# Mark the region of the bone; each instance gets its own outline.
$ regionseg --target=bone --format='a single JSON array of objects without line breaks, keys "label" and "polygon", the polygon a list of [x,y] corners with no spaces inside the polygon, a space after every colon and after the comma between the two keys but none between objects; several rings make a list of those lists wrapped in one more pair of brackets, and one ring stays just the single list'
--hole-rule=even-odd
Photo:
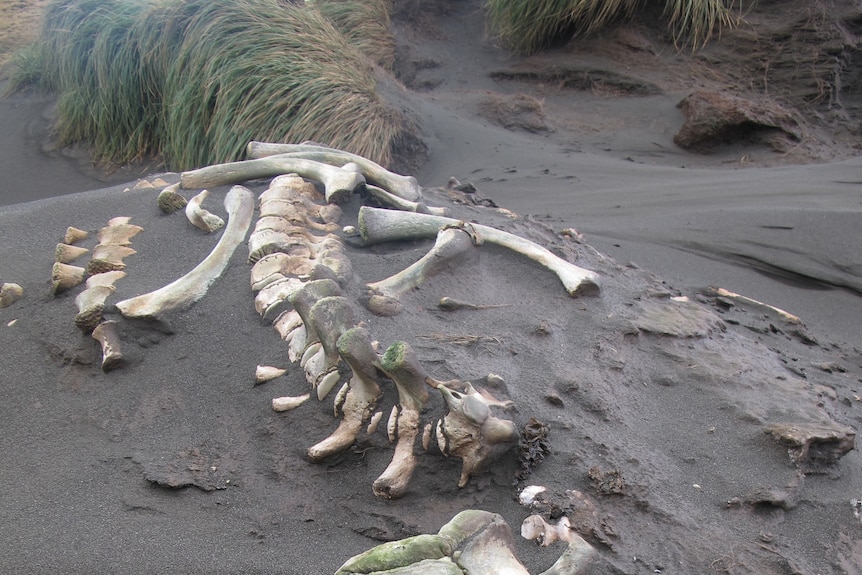
[{"label": "bone", "polygon": [[342,419],[338,427],[330,436],[308,449],[308,456],[311,461],[319,461],[334,454],[341,453],[354,443],[365,422],[370,419],[381,394],[377,380],[377,372],[375,365],[378,359],[369,334],[364,328],[356,327],[344,332],[337,340],[338,352],[351,369],[352,373],[344,401],[340,408]]},{"label": "bone", "polygon": [[419,431],[420,412],[429,398],[425,383],[427,376],[412,348],[406,342],[396,342],[388,348],[380,360],[379,366],[394,382],[398,392],[400,410],[397,420],[397,442],[392,460],[385,471],[374,482],[372,488],[375,495],[388,499],[398,498],[405,493],[416,465],[416,458],[413,451]]},{"label": "bone", "polygon": [[[600,283],[598,275],[591,271],[583,269],[560,258],[542,246],[513,234],[478,224],[468,224],[485,242],[501,246],[516,252],[544,266],[556,274],[570,296],[595,295],[599,293]],[[435,236],[443,226],[465,225],[457,220],[440,216],[374,208],[362,206],[359,213],[359,228],[362,239],[368,244],[390,241],[427,238]]]},{"label": "bone", "polygon": [[255,385],[267,382],[284,375],[287,371],[286,369],[278,368],[271,366],[267,366],[257,365],[255,373]]},{"label": "bone", "polygon": [[51,281],[52,285],[52,290],[55,295],[78,285],[82,283],[86,275],[86,269],[82,267],[65,264],[57,262],[53,264]]},{"label": "bone", "polygon": [[366,432],[369,436],[375,433],[379,424],[382,419],[383,413],[377,410],[372,416],[367,427]]},{"label": "bone", "polygon": [[68,264],[87,253],[89,253],[89,249],[68,244],[60,243],[56,245],[55,254],[55,261]]},{"label": "bone", "polygon": [[1,285],[0,288],[0,308],[5,308],[10,306],[20,299],[24,294],[23,289],[19,284],[8,282]]},{"label": "bone", "polygon": [[[319,299],[309,310],[306,328],[314,331],[321,343],[324,354],[323,372],[316,376],[312,384],[316,388],[319,401],[325,398],[338,381],[337,370],[340,357],[337,342],[341,335],[354,326],[355,322],[353,310],[347,298],[340,296],[332,296]],[[335,376],[330,375],[335,371]]]},{"label": "bone", "polygon": [[92,275],[110,271],[125,269],[126,265],[123,260],[127,257],[138,253],[133,249],[126,246],[110,244],[105,245],[99,244],[93,250],[91,259],[88,263],[87,268],[87,273]]},{"label": "bone", "polygon": [[531,515],[524,520],[521,527],[521,534],[525,539],[534,540],[545,548],[557,541],[563,541],[567,543],[567,549],[549,569],[539,575],[584,575],[590,572],[590,568],[597,556],[596,550],[580,536],[572,530],[568,519],[565,515],[554,525],[547,523],[540,515]]},{"label": "bone", "polygon": [[178,183],[165,187],[160,193],[157,198],[157,205],[163,213],[170,214],[186,207],[188,203],[187,199],[179,193],[180,184]]},{"label": "bone", "polygon": [[444,311],[473,310],[471,311],[492,309],[504,307],[508,307],[508,304],[488,305],[482,305],[465,302],[449,297],[442,297],[438,303],[438,308]]},{"label": "bone", "polygon": [[722,297],[731,299],[735,299],[743,303],[762,310],[779,315],[784,320],[792,324],[802,324],[800,318],[784,310],[757,300],[739,294],[722,288],[711,287],[705,289],[704,293],[713,297]]},{"label": "bone", "polygon": [[388,278],[366,285],[367,291],[365,295],[366,306],[377,315],[394,315],[401,310],[400,300],[402,296],[417,288],[431,277],[446,269],[474,246],[469,233],[459,228],[444,228],[439,231],[436,242],[430,251],[419,260],[407,268]]},{"label": "bone", "polygon": [[[386,542],[348,560],[334,573],[337,575],[463,575],[462,571],[447,558],[454,552],[449,538],[438,535],[423,534],[399,540]],[[492,574],[492,570],[482,573]]]},{"label": "bone", "polygon": [[97,236],[100,245],[116,245],[127,246],[131,244],[131,239],[140,232],[143,231],[143,227],[128,223],[103,227],[98,231]]},{"label": "bone", "polygon": [[288,341],[288,359],[293,363],[300,361],[307,344],[308,333],[304,324],[301,323],[297,328],[290,332],[289,336],[286,341]]},{"label": "bone", "polygon": [[101,344],[102,358],[101,367],[104,372],[109,372],[121,366],[125,360],[122,352],[120,339],[116,329],[117,325],[117,321],[103,321],[96,326],[90,335]]},{"label": "bone", "polygon": [[115,290],[114,286],[98,285],[93,287],[86,289],[76,296],[75,303],[78,309],[78,313],[75,318],[75,325],[83,332],[87,334],[91,333],[96,326],[102,321],[102,316],[106,300]]},{"label": "bone", "polygon": [[272,156],[258,159],[216,165],[181,173],[181,184],[184,189],[231,184],[253,179],[292,173],[296,173],[303,177],[320,182],[324,185],[326,203],[344,203],[357,187],[365,183],[364,177],[360,174],[316,161],[301,158],[284,156]]},{"label": "bone", "polygon": [[300,396],[285,396],[272,399],[272,408],[274,411],[281,412],[288,411],[297,408],[310,398],[310,394],[304,394]]},{"label": "bone", "polygon": [[205,189],[190,199],[185,207],[185,213],[189,222],[194,226],[208,233],[211,233],[224,227],[225,223],[223,219],[203,208],[202,204],[209,194],[208,190]]},{"label": "bone", "polygon": [[378,164],[360,156],[323,146],[304,144],[295,145],[289,144],[273,144],[253,141],[248,144],[246,150],[249,158],[263,158],[286,154],[289,157],[300,157],[319,161],[336,166],[342,166],[347,163],[354,163],[359,166],[363,174],[367,180],[406,200],[417,201],[421,196],[421,188],[415,178],[411,176],[403,176],[389,171]]},{"label": "bone", "polygon": [[[471,527],[470,523],[478,523],[482,528],[476,531],[471,529],[462,535],[463,547],[457,557],[456,561],[458,565],[465,573],[511,575],[529,575],[528,571],[516,556],[514,541],[509,526],[500,515],[470,510],[474,513],[480,513],[488,515],[479,515],[470,522],[463,521]],[[445,527],[440,530],[441,535],[446,534]]]},{"label": "bone", "polygon": [[445,437],[445,444],[439,446],[445,454],[453,455],[462,459],[462,469],[458,484],[459,488],[465,487],[470,477],[483,469],[485,465],[503,449],[510,447],[518,438],[517,429],[514,423],[508,420],[500,419],[492,415],[487,400],[471,386],[465,386],[466,392],[454,390],[446,385],[441,385],[436,388],[440,391],[449,409],[439,428],[440,433]]},{"label": "bone", "polygon": [[106,272],[93,275],[87,278],[85,285],[87,289],[97,286],[114,286],[115,283],[126,276],[126,272],[119,270],[114,270]]},{"label": "bone", "polygon": [[254,299],[254,305],[257,312],[264,320],[273,321],[282,313],[289,310],[291,306],[289,299],[290,295],[303,287],[306,283],[301,279],[293,277],[285,277],[269,284],[258,292]]},{"label": "bone", "polygon": [[442,207],[436,207],[428,206],[422,202],[415,202],[404,199],[381,188],[373,185],[366,185],[365,190],[375,199],[382,204],[399,210],[445,216],[449,216],[449,209]]},{"label": "bone", "polygon": [[248,190],[240,186],[235,186],[227,193],[224,204],[229,218],[228,223],[218,242],[210,254],[192,270],[177,280],[153,292],[119,302],[116,306],[125,317],[148,318],[157,318],[169,312],[187,307],[202,298],[207,292],[210,286],[223,272],[236,248],[244,239],[252,220],[254,208],[254,195]]},{"label": "bone", "polygon": [[87,231],[79,229],[75,227],[68,227],[64,236],[63,242],[67,244],[74,244],[87,238],[90,235]]},{"label": "bone", "polygon": [[279,201],[272,201],[261,205],[260,215],[261,219],[256,227],[255,231],[262,229],[271,229],[282,231],[291,227],[298,227],[319,232],[332,233],[340,231],[342,227],[335,223],[320,223],[313,220],[309,215],[293,204]]},{"label": "bone", "polygon": [[273,326],[279,334],[283,341],[288,341],[290,333],[302,325],[302,320],[298,313],[295,310],[291,309],[280,314],[273,323]]},{"label": "bone", "polygon": [[251,235],[248,242],[249,250],[249,262],[254,263],[266,255],[274,253],[283,253],[311,258],[318,257],[323,250],[330,249],[336,245],[341,246],[341,240],[335,235],[317,236],[312,234],[305,228],[289,225],[283,222],[276,224],[276,229],[264,227],[271,222],[258,220],[255,231]]}]

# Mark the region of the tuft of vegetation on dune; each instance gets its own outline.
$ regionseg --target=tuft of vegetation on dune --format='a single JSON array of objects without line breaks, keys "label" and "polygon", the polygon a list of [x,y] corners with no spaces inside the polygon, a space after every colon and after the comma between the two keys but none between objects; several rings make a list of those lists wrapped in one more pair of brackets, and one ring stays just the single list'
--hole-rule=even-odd
[{"label": "tuft of vegetation on dune", "polygon": [[[489,32],[510,50],[526,54],[534,53],[563,38],[588,34],[607,27],[614,22],[632,17],[648,3],[644,0],[486,0],[484,5]],[[738,19],[734,12],[737,0],[665,0],[663,14],[675,46],[689,45],[693,50],[702,47],[721,29],[734,26]]]},{"label": "tuft of vegetation on dune", "polygon": [[55,0],[49,5],[35,54],[14,78],[35,83],[58,93],[57,132],[62,144],[84,141],[92,143],[95,156],[103,161],[124,163],[147,155],[159,155],[172,170],[240,159],[249,139],[282,142],[313,140],[369,157],[383,164],[389,164],[395,143],[405,128],[405,119],[378,96],[373,69],[360,51],[315,4],[297,4],[275,0]]}]

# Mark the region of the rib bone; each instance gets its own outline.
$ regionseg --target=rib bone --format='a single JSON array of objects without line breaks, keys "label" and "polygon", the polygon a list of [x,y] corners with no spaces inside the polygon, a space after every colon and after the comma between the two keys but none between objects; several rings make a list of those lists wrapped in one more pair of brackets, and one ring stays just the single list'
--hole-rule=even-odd
[{"label": "rib bone", "polygon": [[119,302],[116,306],[125,317],[151,317],[156,318],[168,312],[186,307],[197,301],[206,294],[210,286],[223,272],[236,248],[244,239],[252,220],[254,208],[254,195],[248,190],[240,186],[234,186],[226,195],[224,203],[229,219],[228,223],[218,242],[212,251],[199,265],[183,276],[171,283],[153,292]]},{"label": "rib bone", "polygon": [[407,268],[390,277],[380,281],[367,284],[366,305],[373,312],[378,315],[394,315],[401,310],[400,297],[418,287],[429,278],[444,270],[460,256],[473,247],[472,237],[463,229],[446,227],[437,233],[437,239],[431,250],[419,260]]},{"label": "rib bone", "polygon": [[327,203],[344,203],[358,186],[365,183],[364,177],[360,174],[323,163],[307,159],[284,156],[274,156],[264,158],[209,166],[180,174],[182,188],[200,188],[211,186],[231,184],[257,178],[296,173],[303,177],[324,183],[325,195]]},{"label": "rib bone", "polygon": [[[560,258],[542,246],[513,234],[478,224],[470,224],[484,241],[504,247],[521,254],[553,271],[559,278],[570,296],[598,294],[600,284],[598,275],[591,271],[583,269]],[[391,241],[432,237],[444,226],[459,225],[459,220],[439,216],[373,208],[362,206],[359,213],[359,226],[362,239],[368,244]]]}]

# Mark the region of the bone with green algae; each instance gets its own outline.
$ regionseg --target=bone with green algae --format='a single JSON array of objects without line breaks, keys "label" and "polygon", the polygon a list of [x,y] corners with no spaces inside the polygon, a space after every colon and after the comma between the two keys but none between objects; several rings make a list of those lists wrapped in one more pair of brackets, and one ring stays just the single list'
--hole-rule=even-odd
[{"label": "bone with green algae", "polygon": [[464,229],[447,227],[439,231],[434,245],[429,252],[416,262],[398,273],[377,282],[367,284],[364,299],[366,306],[377,315],[390,316],[401,311],[400,297],[417,288],[428,279],[445,270],[474,246],[471,236]]},{"label": "bone with green algae", "polygon": [[437,535],[424,534],[396,541],[386,542],[348,560],[336,571],[335,575],[362,575],[387,572],[389,570],[410,566],[425,560],[438,560],[449,556],[453,551],[450,539]]},{"label": "bone with green algae", "polygon": [[194,226],[208,233],[211,233],[224,227],[225,223],[223,219],[203,208],[202,203],[208,196],[208,190],[203,190],[190,199],[185,207],[185,213],[189,222]]},{"label": "bone with green algae", "polygon": [[253,179],[295,173],[303,177],[321,182],[324,186],[326,202],[331,203],[342,203],[347,201],[356,188],[366,182],[361,174],[312,160],[285,156],[272,156],[263,158],[215,165],[181,173],[181,186],[186,189],[233,184]]},{"label": "bone with green algae", "polygon": [[116,306],[124,317],[145,318],[158,318],[167,313],[185,308],[202,298],[207,292],[212,283],[221,276],[237,246],[244,240],[252,219],[254,210],[254,195],[248,190],[240,186],[234,186],[225,197],[224,203],[228,216],[228,222],[217,244],[208,256],[188,273],[169,284],[155,291],[119,302]]},{"label": "bone with green algae", "polygon": [[[600,280],[596,273],[579,267],[558,257],[545,248],[531,241],[510,233],[479,224],[469,224],[474,231],[486,242],[504,247],[523,255],[547,268],[556,274],[563,284],[568,294],[572,296],[593,295],[599,292]],[[363,206],[359,212],[359,228],[362,239],[368,244],[434,237],[442,227],[463,224],[459,220],[438,216],[393,210],[380,209]]]},{"label": "bone with green algae", "polygon": [[365,422],[369,420],[381,395],[380,387],[377,382],[377,370],[375,366],[378,360],[369,332],[362,327],[354,327],[341,334],[336,343],[338,352],[351,369],[352,375],[348,383],[348,389],[343,403],[340,408],[342,418],[336,430],[328,437],[306,450],[310,461],[319,461],[327,457],[344,451],[353,445]]},{"label": "bone with green algae", "polygon": [[400,497],[405,493],[417,462],[414,452],[414,445],[419,434],[420,413],[428,400],[428,393],[426,389],[427,374],[419,362],[415,352],[406,342],[400,341],[392,344],[381,357],[379,364],[380,369],[393,380],[397,388],[400,411],[397,417],[397,441],[392,460],[385,470],[374,482],[372,488],[375,495],[388,499],[394,499]]},{"label": "bone with green algae", "polygon": [[170,214],[186,207],[189,201],[177,191],[180,189],[180,182],[167,186],[161,191],[157,198],[157,205],[163,213]]},{"label": "bone with green algae", "polygon": [[353,163],[359,166],[366,180],[385,189],[390,193],[410,201],[417,201],[422,197],[421,188],[415,178],[411,176],[403,176],[387,170],[378,164],[361,156],[328,147],[310,144],[286,144],[268,143],[252,141],[246,147],[247,157],[258,159],[276,156],[299,158],[304,158],[326,163],[335,166],[342,166],[347,163]]}]

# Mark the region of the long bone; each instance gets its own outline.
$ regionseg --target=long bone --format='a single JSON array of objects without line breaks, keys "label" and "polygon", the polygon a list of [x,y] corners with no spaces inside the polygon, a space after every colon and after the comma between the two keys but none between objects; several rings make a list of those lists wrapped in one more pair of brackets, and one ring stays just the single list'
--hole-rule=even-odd
[{"label": "long bone", "polygon": [[400,410],[397,416],[397,441],[393,457],[387,468],[374,482],[372,488],[375,495],[388,499],[394,499],[404,495],[416,465],[416,457],[414,453],[414,445],[419,434],[419,421],[421,411],[428,399],[426,387],[427,374],[420,364],[414,350],[405,342],[396,342],[389,347],[380,360],[379,367],[395,383],[398,393]]},{"label": "long bone", "polygon": [[324,183],[325,197],[328,203],[344,203],[357,187],[365,183],[365,179],[362,175],[317,161],[301,158],[282,156],[273,156],[264,158],[214,165],[181,173],[181,186],[186,189],[239,183],[247,180],[293,173],[297,173],[303,177]]},{"label": "long bone", "polygon": [[[469,224],[472,228],[484,241],[510,249],[546,267],[558,276],[570,296],[589,295],[597,294],[600,288],[600,281],[597,274],[574,265],[560,258],[545,248],[531,241],[510,233],[479,224]],[[435,236],[441,227],[462,223],[457,220],[440,216],[374,208],[363,206],[359,212],[359,226],[362,239],[368,244],[390,241],[426,238]]]},{"label": "long bone", "polygon": [[374,314],[390,316],[401,312],[402,306],[400,299],[403,295],[417,288],[429,278],[445,270],[459,257],[472,248],[474,244],[471,236],[466,230],[459,228],[445,227],[439,231],[434,245],[429,252],[416,262],[405,269],[388,278],[366,285],[367,291],[365,295],[366,305]]},{"label": "long bone", "polygon": [[428,206],[422,202],[416,202],[404,199],[379,187],[371,185],[366,185],[365,190],[374,198],[382,204],[390,207],[405,211],[433,214],[433,215],[448,216],[449,210],[443,207],[436,207]]},{"label": "long bone", "polygon": [[306,329],[314,332],[321,344],[320,352],[324,360],[319,374],[307,369],[309,381],[316,390],[318,399],[322,401],[340,379],[338,368],[340,358],[337,342],[342,334],[355,326],[355,320],[352,307],[345,296],[331,296],[319,299],[309,310]]},{"label": "long bone", "polygon": [[359,327],[354,327],[341,334],[336,343],[338,353],[351,368],[352,374],[348,384],[348,391],[340,408],[342,419],[337,428],[329,437],[309,448],[307,452],[310,461],[319,461],[331,455],[342,452],[353,444],[365,423],[372,415],[381,394],[377,381],[377,370],[375,365],[378,361],[378,357],[374,349],[370,335],[366,329]]},{"label": "long bone", "polygon": [[163,314],[189,306],[203,297],[207,292],[210,286],[222,273],[227,266],[235,249],[244,239],[252,220],[254,209],[254,194],[242,186],[234,186],[225,197],[224,203],[228,216],[228,222],[217,244],[208,256],[188,273],[158,290],[119,302],[115,305],[125,317],[144,318],[157,318]]},{"label": "long bone", "polygon": [[185,213],[189,222],[194,226],[208,233],[211,233],[224,227],[225,223],[222,218],[210,212],[202,207],[202,203],[208,197],[209,191],[203,190],[190,199],[185,206]]},{"label": "long bone", "polygon": [[303,144],[275,144],[251,141],[247,146],[246,151],[249,158],[263,158],[279,156],[310,159],[336,166],[342,166],[347,163],[356,163],[367,180],[406,200],[417,201],[421,196],[421,188],[415,178],[411,176],[403,176],[387,170],[378,164],[363,157],[339,150],[323,146]]},{"label": "long bone", "polygon": [[470,477],[482,469],[487,462],[494,457],[501,448],[506,448],[516,441],[518,435],[516,426],[512,421],[501,419],[492,415],[487,399],[468,384],[459,391],[452,389],[453,383],[439,384],[437,388],[441,393],[450,410],[438,426],[438,446],[445,455],[453,455],[462,459],[462,469],[458,485],[462,489],[467,483]]}]

